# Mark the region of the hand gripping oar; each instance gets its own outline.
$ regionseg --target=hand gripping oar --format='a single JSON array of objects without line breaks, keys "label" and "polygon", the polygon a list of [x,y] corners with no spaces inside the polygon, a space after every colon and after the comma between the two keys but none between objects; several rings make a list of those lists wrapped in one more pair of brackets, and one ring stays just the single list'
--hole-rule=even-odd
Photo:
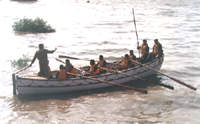
[{"label": "hand gripping oar", "polygon": [[82,77],[87,79],[94,80],[99,82],[108,84],[112,85],[126,88],[134,90],[142,93],[147,94],[148,93],[147,90],[137,88],[131,87],[127,85],[115,83],[116,82],[106,81],[99,79],[91,77],[85,76],[79,74],[75,74],[68,72],[66,73],[74,76]]},{"label": "hand gripping oar", "polygon": [[[146,80],[134,75],[130,75],[116,70],[109,69],[104,67],[103,69],[102,67],[103,70],[110,71],[122,74],[128,76],[133,77],[139,79],[143,81],[148,81]],[[65,58],[77,60],[89,61],[91,60],[85,59],[84,59],[73,57],[63,55],[59,55],[59,58]],[[175,87],[163,84],[158,84],[166,88],[173,90],[174,88]],[[57,61],[61,61],[63,60],[59,60]]]},{"label": "hand gripping oar", "polygon": [[[128,86],[129,85],[119,84],[114,82],[101,80],[96,78],[85,76],[79,74],[75,74],[68,72],[65,73],[75,76],[86,78],[92,80],[93,80],[103,83],[107,83],[108,84],[117,86],[126,88],[130,89],[143,93],[147,94],[148,93],[147,90],[145,90],[141,89]],[[66,63],[61,60],[57,58],[56,59],[56,60],[62,63]]]},{"label": "hand gripping oar", "polygon": [[130,60],[132,61],[139,65],[143,66],[143,67],[153,71],[157,73],[165,76],[175,81],[180,84],[185,86],[193,90],[197,90],[198,89],[194,87],[179,80],[175,78],[161,72],[152,68],[152,67],[146,65],[134,60]]}]

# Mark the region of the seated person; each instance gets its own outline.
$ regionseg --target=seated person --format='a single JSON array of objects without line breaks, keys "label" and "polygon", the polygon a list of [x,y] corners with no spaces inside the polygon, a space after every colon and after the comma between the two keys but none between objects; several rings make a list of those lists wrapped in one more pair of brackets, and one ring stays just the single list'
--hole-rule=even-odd
[{"label": "seated person", "polygon": [[134,66],[135,63],[134,61],[136,61],[136,57],[133,52],[133,50],[130,50],[129,53],[130,53],[129,58]]},{"label": "seated person", "polygon": [[130,67],[132,64],[132,63],[129,58],[128,54],[125,54],[124,58],[123,56],[121,63],[120,61],[120,65],[122,66],[122,70],[123,69]]},{"label": "seated person", "polygon": [[66,79],[66,73],[64,65],[60,65],[59,71],[57,72],[56,77],[57,79],[61,79],[62,80]]},{"label": "seated person", "polygon": [[93,75],[97,75],[100,74],[100,70],[98,69],[98,65],[94,63],[96,62],[94,60],[90,60],[90,64],[89,73]]},{"label": "seated person", "polygon": [[99,56],[98,67],[106,67],[106,63],[107,65],[106,61],[105,61],[103,56],[101,55]]},{"label": "seated person", "polygon": [[74,74],[77,74],[78,72],[79,71],[75,68],[73,66],[70,62],[70,60],[66,59],[65,62],[65,69],[66,73],[67,77],[75,77],[69,74],[67,74],[67,72]]},{"label": "seated person", "polygon": [[[104,60],[104,57],[102,55],[99,56],[99,60],[97,64],[100,71],[101,72],[103,73],[103,72],[107,72],[104,69],[102,69],[103,67],[106,67],[106,64],[107,64],[106,61]],[[102,67],[102,68],[101,67]]]}]

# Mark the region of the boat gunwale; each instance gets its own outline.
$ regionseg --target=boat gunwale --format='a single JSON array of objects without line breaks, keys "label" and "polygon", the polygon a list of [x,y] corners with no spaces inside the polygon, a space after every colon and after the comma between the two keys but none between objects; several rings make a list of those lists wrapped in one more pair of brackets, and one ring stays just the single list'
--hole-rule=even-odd
[{"label": "boat gunwale", "polygon": [[[64,81],[75,80],[88,79],[83,77],[70,78],[62,80],[60,79],[37,79],[25,77],[20,77],[19,73],[18,75],[17,73],[16,78],[18,80],[27,80],[42,81]],[[87,76],[90,77],[95,78],[99,78],[107,76],[113,75],[113,73],[107,72],[108,73],[99,74],[101,75],[97,75]],[[132,70],[135,70],[142,67],[141,65],[139,65],[126,69],[121,70],[119,71],[124,73]],[[144,64],[146,65],[150,65],[157,61],[159,61],[163,59],[164,59],[164,54],[162,57],[153,59],[153,60],[146,63]]]}]

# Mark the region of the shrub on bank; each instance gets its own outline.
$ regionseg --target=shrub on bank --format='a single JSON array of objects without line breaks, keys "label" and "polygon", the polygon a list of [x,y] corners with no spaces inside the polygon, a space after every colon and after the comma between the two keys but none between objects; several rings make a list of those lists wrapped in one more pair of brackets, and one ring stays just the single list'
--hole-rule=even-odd
[{"label": "shrub on bank", "polygon": [[13,26],[12,26],[14,31],[17,32],[21,32],[36,33],[46,33],[55,32],[55,28],[54,30],[49,24],[48,26],[47,22],[40,18],[37,18],[33,20],[34,19],[29,19],[26,18],[22,19],[18,20],[20,21],[15,22]]},{"label": "shrub on bank", "polygon": [[28,61],[29,62],[32,60],[30,58],[24,55],[22,57],[16,60],[11,60],[11,66],[15,68],[22,68],[28,65]]}]

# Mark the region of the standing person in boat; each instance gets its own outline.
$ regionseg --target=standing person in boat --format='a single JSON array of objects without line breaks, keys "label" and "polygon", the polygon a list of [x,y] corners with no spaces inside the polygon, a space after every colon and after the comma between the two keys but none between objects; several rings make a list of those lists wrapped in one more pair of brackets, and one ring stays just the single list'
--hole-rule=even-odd
[{"label": "standing person in boat", "polygon": [[154,41],[153,52],[154,57],[161,57],[163,55],[163,51],[162,46],[158,40],[159,39],[155,39]]},{"label": "standing person in boat", "polygon": [[143,63],[147,61],[148,60],[149,52],[149,47],[147,43],[147,41],[145,38],[143,41],[143,44],[139,47],[138,48],[141,53],[141,56],[140,61]]},{"label": "standing person in boat", "polygon": [[57,49],[56,47],[55,50],[50,50],[44,49],[44,45],[43,44],[39,44],[39,50],[37,51],[36,52],[33,59],[32,60],[30,65],[31,67],[34,62],[35,62],[36,58],[38,59],[39,63],[40,70],[38,74],[38,76],[50,77],[51,76],[50,74],[50,70],[48,58],[47,54],[52,53],[54,53]]},{"label": "standing person in boat", "polygon": [[124,69],[129,67],[133,64],[132,63],[130,59],[128,54],[125,54],[124,58],[123,56],[121,63],[120,61],[121,69]]},{"label": "standing person in boat", "polygon": [[94,60],[90,60],[90,64],[89,73],[93,75],[97,75],[100,74],[100,70],[98,69],[98,65],[94,63],[96,62]]}]

